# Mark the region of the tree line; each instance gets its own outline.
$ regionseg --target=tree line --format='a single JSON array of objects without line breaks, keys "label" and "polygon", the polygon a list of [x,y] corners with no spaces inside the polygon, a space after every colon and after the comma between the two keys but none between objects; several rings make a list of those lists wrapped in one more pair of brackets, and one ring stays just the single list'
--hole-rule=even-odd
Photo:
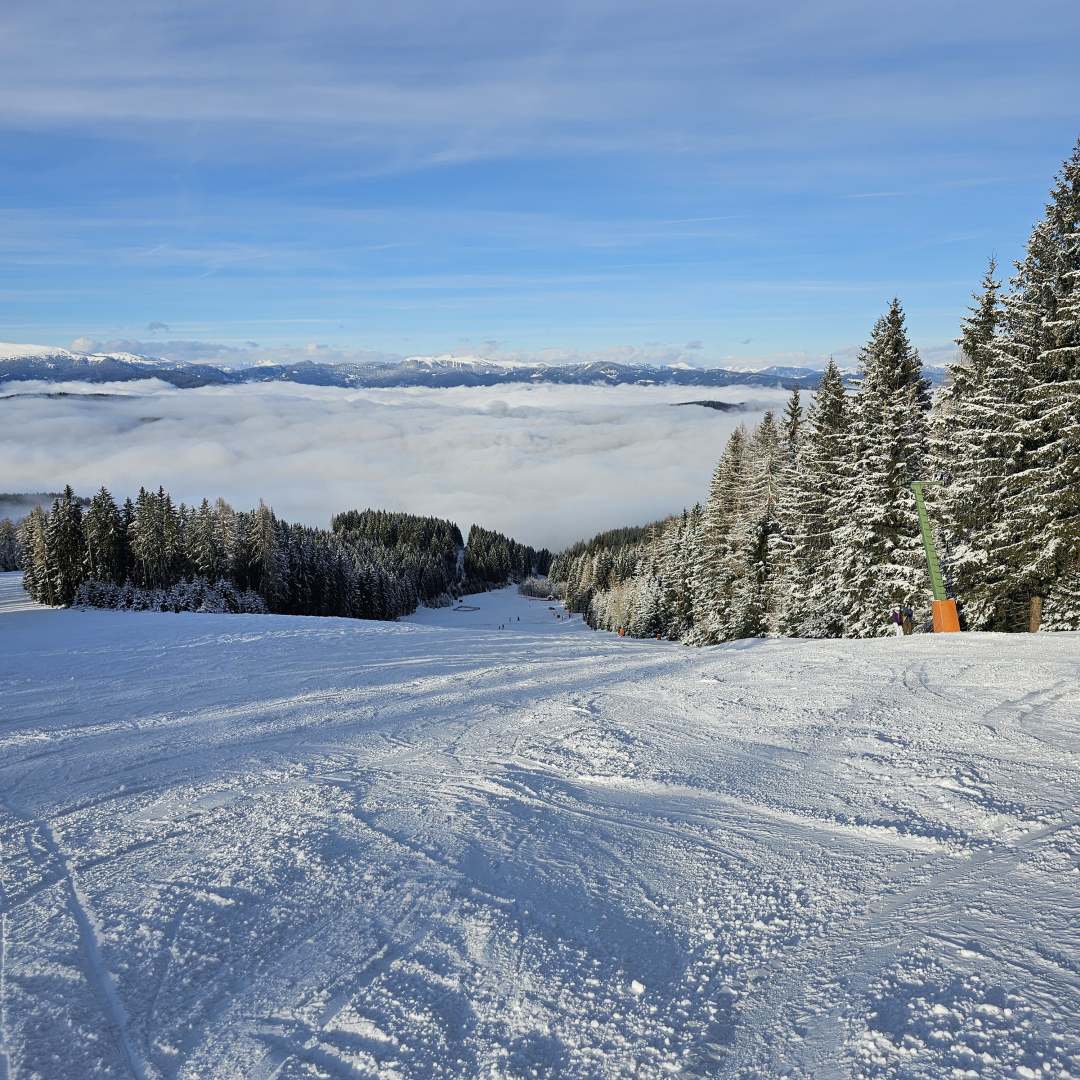
[{"label": "tree line", "polygon": [[717,464],[705,503],[644,530],[608,534],[565,551],[554,559],[550,575],[572,610],[582,612],[592,626],[703,644],[768,634],[814,637],[870,637],[888,632],[890,611],[911,607],[919,624],[928,622],[931,591],[911,482],[925,480],[947,584],[968,630],[1080,629],[1080,142],[1055,179],[1049,201],[1005,290],[991,262],[962,326],[946,384],[934,399],[907,334],[902,306],[894,299],[859,355],[860,378],[851,394],[831,360],[808,410],[795,389],[782,416],[767,413],[755,430],[736,429]]},{"label": "tree line", "polygon": [[484,591],[512,580],[520,582],[532,575],[547,575],[553,554],[545,548],[537,550],[519,543],[501,533],[472,525],[464,552],[462,568],[466,591],[475,592]]},{"label": "tree line", "polygon": [[[15,558],[30,596],[42,604],[182,611],[251,612],[389,619],[413,612],[419,604],[446,604],[466,589],[491,588],[545,569],[550,556],[475,526],[466,545],[455,523],[430,517],[370,510],[336,514],[329,530],[282,521],[264,504],[251,511],[236,511],[222,499],[193,507],[174,503],[167,491],[140,489],[137,498],[119,504],[104,487],[84,507],[68,486],[47,511],[37,506],[12,533]],[[492,568],[484,578],[465,573],[470,562]],[[0,555],[7,533],[0,528]]]},{"label": "tree line", "polygon": [[2,518],[0,522],[0,572],[5,572],[17,570],[21,568],[18,539],[15,525],[10,518]]}]

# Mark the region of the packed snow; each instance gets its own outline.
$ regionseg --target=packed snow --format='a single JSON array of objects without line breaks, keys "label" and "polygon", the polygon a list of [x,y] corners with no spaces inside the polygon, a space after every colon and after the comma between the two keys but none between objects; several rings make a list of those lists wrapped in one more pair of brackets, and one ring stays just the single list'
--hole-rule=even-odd
[{"label": "packed snow", "polygon": [[0,1078],[313,1077],[1080,1077],[1080,634],[923,636],[863,642],[758,640],[699,650],[593,632],[549,603],[502,590],[393,624],[278,616],[186,615],[38,609],[27,601],[14,574],[0,579],[0,830],[3,876],[0,940]]}]

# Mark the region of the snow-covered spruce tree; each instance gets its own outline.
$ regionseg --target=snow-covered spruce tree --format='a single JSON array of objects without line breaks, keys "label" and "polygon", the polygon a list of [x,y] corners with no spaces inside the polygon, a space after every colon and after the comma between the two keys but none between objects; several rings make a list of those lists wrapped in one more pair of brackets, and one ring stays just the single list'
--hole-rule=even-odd
[{"label": "snow-covered spruce tree", "polygon": [[0,571],[10,572],[21,569],[21,565],[16,527],[10,519],[4,517],[0,522]]},{"label": "snow-covered spruce tree", "polygon": [[[246,539],[248,560],[247,587],[265,598],[270,609],[277,610],[283,595],[285,572],[278,536],[277,522],[271,509],[261,502],[259,506],[248,518]],[[349,595],[351,582],[344,582],[341,590],[345,595]]]},{"label": "snow-covered spruce tree", "polygon": [[1049,631],[1072,630],[1080,628],[1080,576],[1080,570],[1074,569],[1066,572],[1057,578],[1049,590],[1042,612],[1041,628]]},{"label": "snow-covered spruce tree", "polygon": [[1049,354],[1058,383],[1056,410],[1062,421],[1061,440],[1058,449],[1060,469],[1051,499],[1055,515],[1054,529],[1059,546],[1058,573],[1051,587],[1048,600],[1059,627],[1080,628],[1080,463],[1080,143],[1079,139],[1072,155],[1064,165],[1053,190],[1049,216],[1054,223],[1058,249],[1058,257],[1045,327]]},{"label": "snow-covered spruce tree", "polygon": [[120,509],[120,521],[121,533],[120,537],[122,557],[125,578],[130,578],[133,573],[133,559],[130,544],[135,516],[135,507],[131,497],[126,497]]},{"label": "snow-covered spruce tree", "polygon": [[845,635],[859,637],[878,636],[890,632],[889,611],[900,606],[913,608],[919,623],[928,618],[931,595],[914,496],[910,484],[924,477],[928,435],[926,414],[930,404],[929,383],[922,376],[920,358],[907,337],[902,307],[896,298],[876,325],[861,355],[861,378],[855,398],[849,462],[854,481],[848,486],[847,513],[833,537],[837,550],[835,587],[846,615]]},{"label": "snow-covered spruce tree", "polygon": [[790,577],[789,562],[793,555],[795,540],[800,526],[798,502],[799,498],[800,470],[799,464],[806,433],[807,417],[802,405],[800,391],[796,386],[788,400],[781,423],[780,444],[780,459],[778,467],[777,519],[778,531],[770,573],[769,592],[766,615],[767,631],[772,634],[783,633],[789,604],[787,592]]},{"label": "snow-covered spruce tree", "polygon": [[[1039,628],[1042,604],[1060,578],[1072,576],[1080,558],[1080,288],[1080,143],[1057,177],[1043,218],[1034,228],[1003,305],[1003,316],[995,347],[1003,365],[1010,365],[1015,377],[1014,405],[1008,416],[1010,450],[1002,483],[1001,518],[991,550],[991,573],[996,577],[1000,620],[1011,629]],[[1069,621],[1063,599],[1055,603],[1057,625]],[[1080,611],[1075,611],[1076,624],[1080,626]]]},{"label": "snow-covered spruce tree", "polygon": [[665,636],[666,624],[664,607],[663,585],[654,565],[643,567],[640,574],[632,579],[632,591],[630,608],[626,616],[626,630],[633,637],[646,637]]},{"label": "snow-covered spruce tree", "polygon": [[616,629],[626,623],[610,622],[609,613],[615,609],[613,605],[601,602],[593,603],[601,594],[598,585],[606,592],[627,583],[637,573],[647,537],[652,534],[652,525],[610,530],[585,541],[580,541],[550,560],[549,577],[554,591],[561,594],[568,610],[582,613],[589,624],[595,628]]},{"label": "snow-covered spruce tree", "polygon": [[659,540],[658,562],[663,591],[664,625],[660,633],[672,640],[684,640],[693,632],[693,554],[696,544],[696,535],[701,519],[701,506],[696,504],[693,509],[669,520],[665,524]]},{"label": "snow-covered spruce tree", "polygon": [[719,616],[722,640],[762,636],[767,632],[781,548],[781,530],[779,516],[782,463],[781,436],[774,415],[768,411],[749,439],[744,457],[736,510],[725,548],[725,561],[728,580],[727,602]]},{"label": "snow-covered spruce tree", "polygon": [[690,510],[688,525],[681,539],[679,557],[680,561],[678,601],[674,608],[679,640],[687,641],[692,640],[695,635],[695,611],[697,583],[696,572],[696,557],[700,548],[703,525],[704,509],[702,503],[696,503]]},{"label": "snow-covered spruce tree", "polygon": [[160,520],[155,496],[141,486],[134,503],[134,511],[130,525],[128,543],[131,557],[133,584],[143,588],[153,588],[160,585],[164,575],[163,566],[164,562],[163,541],[160,531]]},{"label": "snow-covered spruce tree", "polygon": [[46,540],[48,516],[41,506],[35,506],[30,513],[20,524],[18,531],[22,565],[24,588],[36,602],[53,607],[57,603],[53,576],[49,560],[49,551]]},{"label": "snow-covered spruce tree", "polygon": [[185,538],[186,558],[194,573],[211,582],[217,581],[222,575],[226,568],[225,558],[220,546],[218,524],[215,518],[215,513],[208,500],[204,498],[192,517]]},{"label": "snow-covered spruce tree", "polygon": [[220,496],[214,503],[214,517],[216,533],[216,547],[222,558],[222,577],[234,581],[242,571],[244,558],[242,549],[241,536],[237,512]]},{"label": "snow-covered spruce tree", "polygon": [[60,498],[55,500],[49,515],[45,531],[45,543],[48,554],[48,567],[52,580],[54,603],[62,605],[70,605],[85,575],[86,553],[82,519],[82,509],[70,486],[66,486]]},{"label": "snow-covered spruce tree", "polygon": [[799,388],[796,386],[792,391],[786,404],[784,412],[780,425],[784,450],[787,455],[794,456],[800,444],[802,428],[805,417]]},{"label": "snow-covered spruce tree", "polygon": [[845,614],[836,563],[835,537],[843,524],[852,467],[850,406],[843,379],[834,361],[830,358],[807,415],[793,469],[786,486],[787,540],[789,547],[779,588],[779,632],[786,635],[812,637],[839,637],[845,632]]},{"label": "snow-covered spruce tree", "polygon": [[623,628],[632,636],[658,636],[704,644],[774,632],[781,600],[775,591],[788,552],[782,530],[781,515],[790,464],[801,440],[802,412],[800,400],[794,396],[782,426],[770,412],[752,433],[740,428],[731,437],[715,470],[708,503],[647,528],[641,541],[609,550],[594,537],[576,560],[582,576],[559,555],[553,565],[553,573],[564,575],[572,592],[576,582],[587,582],[590,596],[588,616],[591,625],[607,629]]},{"label": "snow-covered spruce tree", "polygon": [[92,500],[83,520],[86,554],[85,575],[89,580],[119,585],[126,577],[123,525],[120,511],[108,490],[103,486]]},{"label": "snow-covered spruce tree", "polygon": [[1008,455],[1008,421],[1015,396],[1013,368],[993,346],[1002,315],[995,260],[991,259],[973,304],[962,323],[958,357],[949,367],[947,383],[937,394],[930,416],[930,473],[936,482],[928,490],[931,511],[942,546],[943,566],[949,588],[958,596],[966,625],[971,629],[992,628],[996,604],[992,579],[988,574],[989,552],[1000,519],[1003,471]]},{"label": "snow-covered spruce tree", "polygon": [[733,569],[730,548],[731,532],[740,516],[748,437],[744,428],[740,426],[732,433],[714,471],[707,500],[703,508],[694,561],[693,642],[697,644],[714,644],[724,639],[727,628],[724,617],[731,595]]},{"label": "snow-covered spruce tree", "polygon": [[160,486],[156,497],[162,550],[162,563],[160,587],[170,587],[182,578],[186,570],[184,556],[183,520],[178,508],[174,506],[171,496]]},{"label": "snow-covered spruce tree", "polygon": [[191,580],[200,576],[191,562],[188,554],[189,550],[190,538],[194,523],[196,510],[182,501],[177,508],[177,516],[179,524],[178,546],[173,574],[184,580]]}]

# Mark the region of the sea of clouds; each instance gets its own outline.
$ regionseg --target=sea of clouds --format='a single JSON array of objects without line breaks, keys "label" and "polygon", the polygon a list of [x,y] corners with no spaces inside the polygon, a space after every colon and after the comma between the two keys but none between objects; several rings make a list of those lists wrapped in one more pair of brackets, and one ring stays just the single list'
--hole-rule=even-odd
[{"label": "sea of clouds", "polygon": [[[788,393],[749,387],[675,388],[504,385],[492,388],[360,390],[307,387],[286,383],[178,390],[153,380],[134,384],[62,384],[8,383],[0,388],[0,458],[4,463],[3,490],[50,491],[68,483],[85,495],[104,484],[118,497],[135,494],[140,486],[165,486],[179,502],[222,496],[239,509],[265,501],[283,518],[326,526],[334,511],[374,507],[448,517],[466,529],[474,521],[552,550],[603,529],[657,519],[703,499],[715,464],[731,431],[740,423],[755,424],[766,408],[780,409]],[[727,413],[696,406],[674,408],[671,403],[705,398],[748,404],[745,412]]]}]

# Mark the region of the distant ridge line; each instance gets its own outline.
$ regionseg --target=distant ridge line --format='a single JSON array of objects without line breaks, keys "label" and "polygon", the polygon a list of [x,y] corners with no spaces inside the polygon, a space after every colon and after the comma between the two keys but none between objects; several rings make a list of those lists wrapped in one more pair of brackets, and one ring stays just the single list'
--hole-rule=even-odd
[{"label": "distant ridge line", "polygon": [[[334,364],[306,361],[288,364],[263,364],[237,369],[123,353],[85,354],[64,349],[0,344],[0,383],[22,381],[103,383],[158,379],[179,388],[276,382],[345,388],[482,387],[527,383],[574,385],[616,385],[718,387],[733,385],[815,389],[823,373],[817,369],[774,366],[750,371],[719,368],[701,368],[592,361],[566,365],[493,363],[474,359],[416,357],[390,363]],[[942,379],[943,371],[927,368],[927,373],[936,383]]]}]

